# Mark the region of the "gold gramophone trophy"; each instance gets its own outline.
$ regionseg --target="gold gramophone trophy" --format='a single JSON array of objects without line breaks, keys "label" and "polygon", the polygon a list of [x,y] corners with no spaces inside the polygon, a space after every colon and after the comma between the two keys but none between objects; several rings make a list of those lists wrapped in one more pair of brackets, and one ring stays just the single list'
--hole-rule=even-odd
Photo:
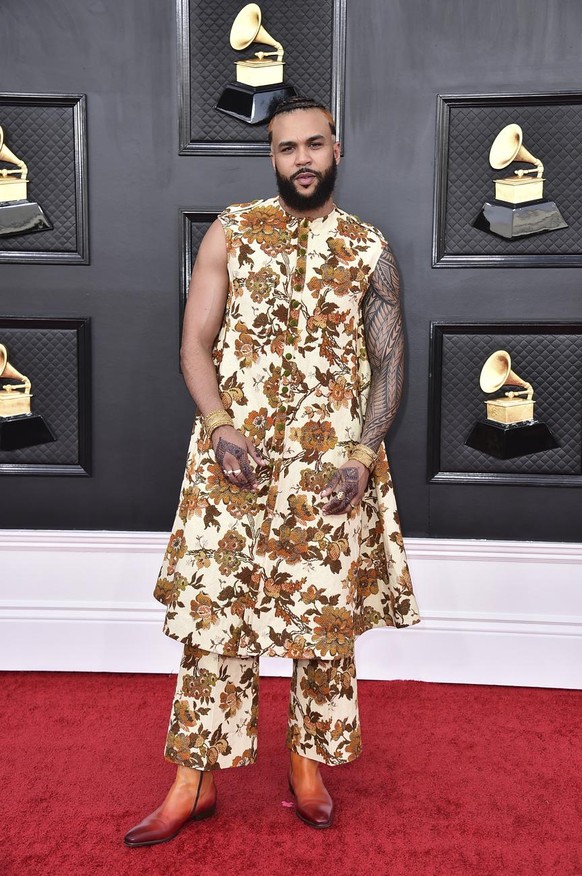
[{"label": "gold gramophone trophy", "polygon": [[[20,159],[9,149],[4,141],[4,132],[0,125],[0,236],[7,236],[53,229],[39,204],[27,199],[28,175],[28,169],[26,163]],[[6,164],[13,165],[7,169]]]},{"label": "gold gramophone trophy", "polygon": [[473,224],[476,228],[507,239],[512,239],[568,227],[555,203],[544,198],[544,164],[523,146],[523,133],[519,124],[509,124],[502,129],[494,140],[489,153],[489,163],[495,170],[503,170],[515,161],[535,165],[530,169],[516,169],[511,176],[494,179],[495,200],[486,202]]},{"label": "gold gramophone trophy", "polygon": [[[0,450],[15,450],[55,441],[55,437],[40,414],[32,414],[31,409],[31,381],[9,363],[6,345],[0,344]],[[6,380],[13,381],[6,384]]]},{"label": "gold gramophone trophy", "polygon": [[261,26],[261,10],[257,3],[250,3],[243,7],[234,20],[230,34],[230,46],[240,52],[255,43],[273,46],[275,50],[270,52],[258,51],[252,58],[236,61],[236,82],[229,83],[224,89],[216,105],[216,109],[249,124],[258,124],[267,120],[278,101],[298,94],[295,88],[284,84],[284,47]]},{"label": "gold gramophone trophy", "polygon": [[547,425],[535,419],[534,412],[533,387],[511,370],[511,357],[505,350],[498,350],[490,355],[483,366],[480,375],[480,386],[484,393],[493,393],[507,386],[522,388],[508,390],[501,396],[486,400],[486,420],[478,420],[466,441],[466,445],[500,459],[508,459],[560,447]]}]

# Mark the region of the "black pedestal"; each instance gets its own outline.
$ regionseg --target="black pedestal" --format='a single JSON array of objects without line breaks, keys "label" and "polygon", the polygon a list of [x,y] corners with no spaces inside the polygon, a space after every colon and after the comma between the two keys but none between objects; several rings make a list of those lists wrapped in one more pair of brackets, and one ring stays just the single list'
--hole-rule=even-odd
[{"label": "black pedestal", "polygon": [[503,424],[488,420],[476,422],[474,427],[466,441],[466,445],[499,459],[509,459],[560,447],[546,424],[538,421],[532,421],[527,423]]},{"label": "black pedestal", "polygon": [[7,236],[49,230],[53,228],[40,206],[36,202],[22,201],[6,202],[0,203],[0,236]]},{"label": "black pedestal", "polygon": [[250,124],[258,124],[267,120],[270,116],[276,104],[283,99],[296,96],[297,92],[294,87],[280,84],[255,87],[235,82],[226,86],[215,108],[220,111]]},{"label": "black pedestal", "polygon": [[560,229],[568,227],[554,201],[540,200],[514,205],[495,200],[484,204],[482,209],[473,223],[474,227],[505,239],[512,239]]},{"label": "black pedestal", "polygon": [[15,450],[52,442],[56,439],[40,414],[24,414],[6,417],[0,417],[0,450]]}]

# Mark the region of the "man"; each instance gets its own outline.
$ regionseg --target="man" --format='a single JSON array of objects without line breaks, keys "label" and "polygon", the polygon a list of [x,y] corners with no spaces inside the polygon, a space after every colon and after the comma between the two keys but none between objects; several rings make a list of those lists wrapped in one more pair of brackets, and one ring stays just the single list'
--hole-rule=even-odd
[{"label": "man", "polygon": [[164,632],[185,644],[164,756],[178,766],[176,779],[162,805],[125,836],[127,846],[149,845],[172,839],[186,823],[213,815],[216,806],[215,769],[251,764],[256,758],[258,655],[284,655],[294,660],[287,743],[290,752],[289,786],[295,797],[297,815],[310,826],[323,829],[332,823],[333,803],[320,775],[319,763],[335,765],[356,759],[361,749],[354,662],[354,639],[368,628],[384,625],[406,627],[419,620],[409,578],[383,441],[398,407],[402,384],[402,333],[397,270],[391,251],[379,232],[334,206],[332,196],[340,152],[330,111],[310,99],[295,98],[278,105],[268,129],[280,197],[227,208],[206,234],[194,268],[184,322],[182,358],[183,375],[200,414],[194,427],[178,512],[155,594],[167,607]]}]

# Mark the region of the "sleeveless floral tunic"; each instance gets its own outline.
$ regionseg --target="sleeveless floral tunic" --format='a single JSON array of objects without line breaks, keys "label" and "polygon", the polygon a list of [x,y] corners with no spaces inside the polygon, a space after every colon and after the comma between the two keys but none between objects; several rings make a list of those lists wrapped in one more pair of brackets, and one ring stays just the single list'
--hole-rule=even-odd
[{"label": "sleeveless floral tunic", "polygon": [[225,231],[230,282],[224,320],[213,352],[223,404],[232,416],[236,428],[248,437],[270,464],[257,470],[260,489],[257,494],[229,484],[223,477],[199,418],[195,421],[177,515],[154,595],[167,606],[164,633],[187,644],[231,656],[275,655],[304,659],[334,659],[352,654],[355,637],[376,626],[405,627],[419,622],[418,610],[412,591],[386,455],[383,447],[360,506],[348,515],[322,515],[327,500],[318,494],[361,434],[370,377],[360,305],[385,242],[377,230],[337,208],[321,219],[298,219],[285,212],[275,198],[227,208],[219,217]]}]

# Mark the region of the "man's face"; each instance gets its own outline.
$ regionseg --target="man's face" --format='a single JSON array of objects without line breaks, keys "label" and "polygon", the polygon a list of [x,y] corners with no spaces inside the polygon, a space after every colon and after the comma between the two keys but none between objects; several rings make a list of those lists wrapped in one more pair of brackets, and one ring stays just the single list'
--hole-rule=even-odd
[{"label": "man's face", "polygon": [[293,209],[301,212],[320,208],[330,199],[334,187],[336,167],[340,159],[340,145],[334,140],[327,118],[318,108],[288,112],[276,117],[272,127],[271,159],[277,178],[279,192],[284,202]]}]

